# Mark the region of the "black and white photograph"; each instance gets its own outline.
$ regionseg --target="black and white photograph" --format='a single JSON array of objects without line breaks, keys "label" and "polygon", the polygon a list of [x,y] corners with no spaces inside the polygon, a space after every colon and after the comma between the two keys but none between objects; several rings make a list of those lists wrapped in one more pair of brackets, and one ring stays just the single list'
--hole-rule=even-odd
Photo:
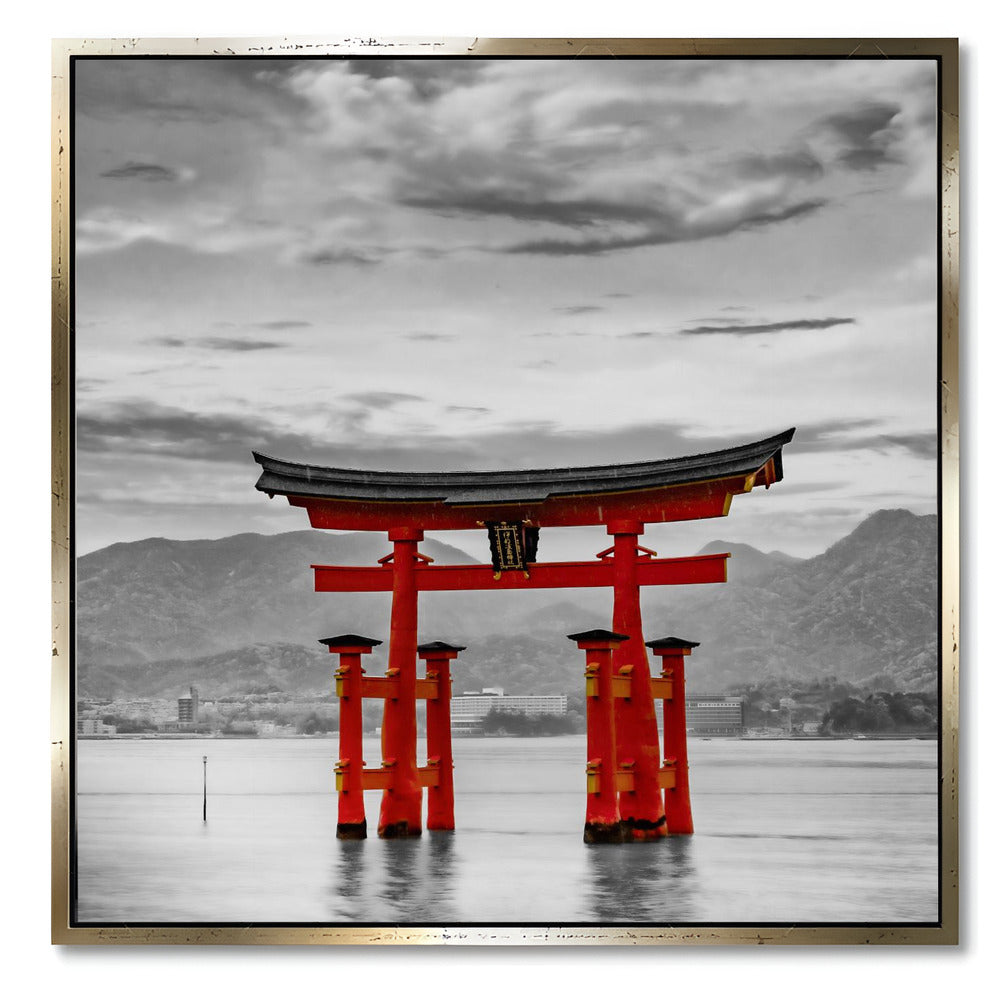
[{"label": "black and white photograph", "polygon": [[294,46],[247,44],[236,51],[76,52],[68,59],[68,574],[68,929],[319,928],[366,934],[550,935],[695,933],[718,927],[834,932],[941,933],[949,907],[946,726],[953,671],[942,608],[948,555],[944,332],[951,315],[943,269],[945,57],[931,45],[867,47],[846,58],[822,46],[695,50],[566,43],[461,49],[430,43],[313,53]]}]

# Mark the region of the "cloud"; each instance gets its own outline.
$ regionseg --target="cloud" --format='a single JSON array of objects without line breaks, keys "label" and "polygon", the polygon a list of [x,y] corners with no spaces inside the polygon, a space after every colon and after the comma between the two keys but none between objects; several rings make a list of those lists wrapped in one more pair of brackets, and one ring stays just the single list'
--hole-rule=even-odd
[{"label": "cloud", "polygon": [[181,176],[179,172],[171,168],[155,164],[143,163],[130,161],[123,165],[101,173],[100,177],[114,179],[135,179],[147,182],[177,182]]},{"label": "cloud", "polygon": [[210,337],[186,339],[177,337],[165,336],[166,337],[151,338],[148,342],[154,345],[174,349],[186,348],[190,347],[238,353],[265,350],[281,349],[290,346],[286,343],[262,340]]},{"label": "cloud", "polygon": [[110,380],[105,378],[78,378],[75,385],[77,393],[87,393],[95,391],[97,388],[110,382]]},{"label": "cloud", "polygon": [[463,413],[476,413],[485,414],[493,412],[490,408],[475,406],[449,405],[446,409],[447,412]]},{"label": "cloud", "polygon": [[[843,481],[828,481],[798,482],[783,481],[781,490],[782,496],[821,494],[827,494],[843,487]],[[795,444],[794,440],[790,445],[786,446],[791,449]],[[815,512],[814,508],[810,507],[810,512]]]},{"label": "cloud", "polygon": [[347,61],[351,72],[375,80],[394,78],[407,84],[414,95],[424,102],[430,101],[458,88],[473,85],[483,76],[485,65],[475,60],[422,58],[418,59],[398,59],[378,58],[374,59],[354,59]]},{"label": "cloud", "polygon": [[921,432],[906,434],[890,434],[882,435],[882,441],[888,446],[901,448],[918,458],[936,459],[940,450],[937,432]]},{"label": "cloud", "polygon": [[[739,229],[750,229],[790,220],[809,215],[826,206],[826,199],[813,199],[796,203],[786,207],[769,210],[761,210],[746,214],[731,230],[725,230],[730,232]],[[720,235],[715,232],[707,235]]]},{"label": "cloud", "polygon": [[423,332],[417,332],[403,335],[404,339],[420,342],[439,342],[452,341],[456,339],[456,334],[447,334]]},{"label": "cloud", "polygon": [[[471,74],[432,60],[417,67],[381,60],[375,64],[359,61],[308,67],[288,78],[290,86],[315,109],[309,124],[316,141],[336,152],[338,164],[352,152],[379,150],[378,166],[366,168],[364,183],[369,207],[395,205],[469,223],[484,219],[504,220],[523,232],[520,239],[505,239],[505,228],[486,246],[478,229],[468,242],[486,252],[585,255],[715,237],[740,230],[788,222],[819,210],[828,199],[796,193],[796,188],[818,182],[826,172],[821,161],[790,128],[762,154],[752,133],[739,131],[738,100],[704,100],[676,90],[677,72],[669,80],[627,65],[594,67],[583,77],[571,63],[491,64]],[[353,250],[347,242],[306,254],[303,260],[336,263]],[[733,136],[723,145],[710,133],[724,127]],[[684,76],[682,86],[699,88],[700,82]],[[445,86],[434,79],[437,72],[445,72]],[[701,144],[692,144],[687,134],[694,131]]]},{"label": "cloud", "polygon": [[479,190],[473,188],[463,192],[450,190],[431,195],[400,197],[399,202],[405,206],[427,209],[446,216],[464,215],[475,216],[504,216],[518,221],[547,222],[573,227],[591,226],[601,221],[641,222],[649,216],[648,206],[606,199],[590,198],[573,200],[557,197],[538,198],[513,190],[506,193],[493,189]]},{"label": "cloud", "polygon": [[143,401],[124,402],[97,412],[80,412],[77,423],[77,441],[80,452],[118,457],[133,455],[169,456],[196,462],[250,462],[250,450],[256,448],[272,448],[277,453],[301,455],[321,451],[322,444],[307,435],[278,429],[259,418],[228,415],[198,414],[178,408],[149,404]]},{"label": "cloud", "polygon": [[553,311],[566,315],[574,316],[600,312],[606,307],[594,305],[572,305],[574,306],[553,307]]},{"label": "cloud", "polygon": [[[683,335],[725,335],[746,336],[789,331],[810,330],[822,330],[841,325],[854,324],[855,318],[839,317],[830,317],[821,319],[813,319],[791,320],[757,324],[705,325],[680,329],[679,333]],[[629,336],[648,336],[648,334],[638,333]]]},{"label": "cloud", "polygon": [[[358,410],[338,415],[340,430],[313,434],[287,429],[262,416],[235,414],[200,414],[177,407],[158,406],[137,399],[90,412],[80,412],[77,423],[77,449],[91,460],[123,463],[139,495],[142,491],[142,457],[176,461],[176,486],[195,481],[202,490],[205,483],[204,462],[246,466],[249,491],[255,478],[251,450],[288,460],[350,468],[417,470],[473,467],[478,453],[474,444],[448,436],[393,435],[357,434]],[[155,485],[149,484],[148,493],[156,493]],[[162,474],[162,467],[156,463],[157,476]],[[358,394],[370,398],[379,394]]]},{"label": "cloud", "polygon": [[793,444],[796,451],[807,452],[838,450],[849,436],[860,431],[869,431],[880,423],[875,418],[852,418],[798,426]]},{"label": "cloud", "polygon": [[363,251],[345,249],[340,247],[330,247],[324,249],[304,251],[298,255],[298,260],[302,263],[318,266],[327,266],[344,264],[362,267],[372,266],[380,262],[373,251]]},{"label": "cloud", "polygon": [[273,341],[209,337],[199,339],[191,343],[213,350],[241,353],[246,352],[287,348],[289,344]]},{"label": "cloud", "polygon": [[853,419],[798,427],[794,441],[787,447],[797,452],[808,453],[874,451],[883,453],[893,450],[901,450],[918,459],[936,459],[938,452],[937,431],[915,431],[900,433],[872,433],[883,422],[875,419]]},{"label": "cloud", "polygon": [[167,229],[134,213],[103,206],[87,215],[77,215],[75,229],[77,251],[82,254],[117,250],[129,245],[146,240],[162,240],[168,243]]},{"label": "cloud", "polygon": [[269,321],[258,322],[251,324],[254,328],[267,330],[278,331],[307,328],[313,326],[312,322],[300,320],[275,320]]},{"label": "cloud", "polygon": [[174,123],[192,123],[213,126],[224,123],[228,126],[237,121],[264,124],[302,110],[301,104],[286,84],[286,78],[295,70],[295,64],[285,60],[247,59],[190,60],[179,59],[132,59],[82,60],[76,67],[76,106],[80,114],[103,120],[127,119]]},{"label": "cloud", "polygon": [[816,180],[824,174],[824,168],[821,162],[811,150],[800,148],[768,155],[760,154],[745,154],[737,157],[735,161],[735,173],[745,181],[758,180],[768,180],[776,176],[780,176],[805,180]]},{"label": "cloud", "polygon": [[698,241],[717,237],[748,229],[753,229],[809,215],[824,207],[825,199],[811,199],[775,209],[765,209],[758,205],[738,207],[715,204],[712,211],[687,215],[664,212],[659,215],[650,206],[646,208],[648,223],[632,231],[585,238],[548,238],[512,244],[503,249],[508,254],[535,254],[553,256],[586,256],[601,255],[614,251]]},{"label": "cloud", "polygon": [[826,116],[818,124],[819,128],[827,130],[843,145],[837,158],[840,163],[853,171],[871,171],[887,164],[902,162],[891,148],[900,136],[900,131],[893,127],[893,121],[902,110],[899,104],[883,102],[869,102],[859,104],[848,110]]},{"label": "cloud", "polygon": [[[146,67],[80,66],[78,88],[80,112],[115,120],[119,130],[169,121],[177,123],[174,153],[144,132],[141,157],[107,170],[104,176],[166,181],[184,173],[156,161],[179,156],[198,171],[187,205],[167,204],[165,185],[146,186],[147,203],[102,216],[107,207],[85,202],[77,241],[82,253],[113,250],[146,238],[215,254],[260,248],[280,259],[312,266],[372,267],[398,254],[420,258],[474,252],[553,256],[593,256],[707,239],[795,222],[817,213],[834,198],[830,166],[869,169],[894,158],[900,129],[910,128],[919,116],[882,95],[902,89],[891,66],[880,89],[865,85],[872,73],[835,64],[765,66],[722,60],[696,67],[666,60],[651,71],[648,61],[579,64],[567,59],[514,62],[501,60],[383,59],[164,62]],[[139,199],[138,185],[119,185],[114,197]],[[816,119],[816,93],[837,112]],[[249,203],[257,218],[244,218]]]},{"label": "cloud", "polygon": [[424,402],[426,397],[407,393],[379,391],[369,391],[349,394],[345,394],[342,398],[359,403],[364,406],[374,408],[383,408],[390,407],[402,402]]}]

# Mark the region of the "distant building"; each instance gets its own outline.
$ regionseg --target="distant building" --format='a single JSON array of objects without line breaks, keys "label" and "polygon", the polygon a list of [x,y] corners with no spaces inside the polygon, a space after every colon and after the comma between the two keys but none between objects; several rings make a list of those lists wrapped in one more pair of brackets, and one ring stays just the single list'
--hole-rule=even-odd
[{"label": "distant building", "polygon": [[189,697],[183,697],[178,699],[178,712],[177,719],[178,723],[196,724],[199,720],[199,700],[197,687],[191,686]]},{"label": "distant building", "polygon": [[744,702],[742,698],[722,695],[705,695],[686,699],[685,704],[687,730],[689,734],[702,736],[717,735],[740,736],[745,732],[744,715]]},{"label": "distant building", "polygon": [[456,733],[475,733],[480,731],[482,720],[493,711],[503,713],[529,715],[565,715],[567,711],[567,695],[506,695],[502,688],[486,688],[480,693],[467,692],[451,701],[452,730]]},{"label": "distant building", "polygon": [[107,736],[116,734],[116,725],[104,724],[100,719],[94,718],[77,718],[77,735],[86,736]]}]

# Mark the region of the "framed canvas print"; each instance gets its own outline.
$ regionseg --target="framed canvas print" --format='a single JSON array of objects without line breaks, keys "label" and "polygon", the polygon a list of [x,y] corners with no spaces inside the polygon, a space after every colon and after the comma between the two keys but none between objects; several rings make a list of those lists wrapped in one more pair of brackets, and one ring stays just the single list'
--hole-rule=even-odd
[{"label": "framed canvas print", "polygon": [[958,45],[952,40],[291,39],[63,41],[53,47],[53,941],[59,943],[410,944],[957,943],[958,885]]}]

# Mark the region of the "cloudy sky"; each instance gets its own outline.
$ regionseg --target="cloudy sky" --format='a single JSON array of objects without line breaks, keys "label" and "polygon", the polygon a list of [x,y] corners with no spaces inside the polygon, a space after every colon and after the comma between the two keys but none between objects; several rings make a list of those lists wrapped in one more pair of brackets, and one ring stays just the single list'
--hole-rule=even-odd
[{"label": "cloudy sky", "polygon": [[[821,551],[876,509],[895,506],[930,513],[936,504],[936,77],[931,60],[375,60],[79,60],[75,80],[78,552],[149,536],[194,538],[306,528],[305,513],[255,492],[251,448],[286,459],[360,468],[432,470],[547,467],[672,457],[754,440],[796,425],[782,484],[734,501],[729,519],[649,528],[646,539],[664,555],[686,554],[717,537],[807,556]],[[586,558],[607,544],[598,529],[544,535],[540,558]],[[472,538],[447,537],[482,556]]]}]

